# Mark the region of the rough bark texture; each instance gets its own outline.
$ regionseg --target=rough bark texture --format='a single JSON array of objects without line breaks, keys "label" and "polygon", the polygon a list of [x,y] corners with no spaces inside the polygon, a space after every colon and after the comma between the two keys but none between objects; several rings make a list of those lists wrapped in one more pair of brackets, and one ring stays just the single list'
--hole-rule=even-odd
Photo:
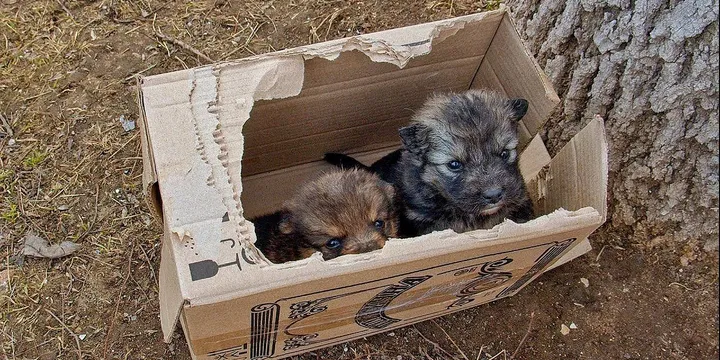
[{"label": "rough bark texture", "polygon": [[552,81],[563,102],[545,127],[544,136],[552,152],[556,151],[597,113],[605,117],[610,149],[610,210],[607,230],[624,241],[649,245],[676,245],[691,254],[698,245],[714,251],[718,244],[718,0],[667,1],[663,0],[614,0],[604,1],[582,0],[508,0],[507,5],[526,43]]}]

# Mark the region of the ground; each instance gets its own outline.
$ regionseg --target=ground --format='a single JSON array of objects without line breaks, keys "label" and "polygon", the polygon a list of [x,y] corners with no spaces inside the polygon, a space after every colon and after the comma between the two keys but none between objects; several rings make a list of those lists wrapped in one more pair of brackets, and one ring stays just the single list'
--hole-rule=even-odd
[{"label": "ground", "polygon": [[[170,359],[190,359],[180,330],[171,344],[164,344],[159,331],[157,275],[161,229],[144,202],[141,185],[142,168],[138,130],[124,131],[119,118],[134,121],[138,116],[134,74],[148,75],[310,43],[466,14],[497,6],[496,2],[447,1],[385,2],[311,1],[231,2],[227,1],[163,2],[153,0],[57,1],[0,0],[0,185],[0,357],[11,359]],[[696,253],[689,259],[681,247],[626,242],[602,228],[591,239],[595,249],[586,256],[544,275],[517,296],[402,329],[305,355],[300,359],[450,359],[560,359],[718,359],[718,252]],[[56,244],[68,239],[83,246],[73,255],[54,260],[17,257],[20,242],[29,231]],[[570,329],[566,336],[561,333],[562,324]]]}]

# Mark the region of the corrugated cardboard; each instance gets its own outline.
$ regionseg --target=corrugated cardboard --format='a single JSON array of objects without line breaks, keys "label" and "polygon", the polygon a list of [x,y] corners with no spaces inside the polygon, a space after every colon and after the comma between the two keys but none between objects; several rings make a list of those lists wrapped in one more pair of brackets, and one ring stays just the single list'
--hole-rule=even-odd
[{"label": "corrugated cardboard", "polygon": [[[284,357],[403,326],[513,295],[541,274],[590,250],[586,237],[606,220],[607,154],[602,119],[595,119],[551,160],[537,132],[559,99],[533,59],[529,56],[506,13],[501,10],[323,43],[248,58],[143,78],[140,83],[145,187],[164,227],[160,280],[161,322],[165,340],[169,341],[179,319],[195,359],[258,359]],[[303,261],[272,265],[254,248],[255,234],[247,218],[276,210],[300,185],[330,167],[319,159],[328,151],[349,153],[368,163],[400,146],[397,131],[432,92],[488,87],[529,101],[531,107],[521,126],[523,150],[519,163],[540,217],[523,225],[507,221],[491,229],[457,234],[449,230],[410,239],[391,239],[382,250],[323,261],[319,253]]]}]

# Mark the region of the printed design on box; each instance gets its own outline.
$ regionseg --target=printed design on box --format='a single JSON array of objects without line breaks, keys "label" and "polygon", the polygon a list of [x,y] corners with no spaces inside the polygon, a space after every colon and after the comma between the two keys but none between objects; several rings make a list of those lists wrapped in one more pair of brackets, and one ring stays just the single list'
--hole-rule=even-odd
[{"label": "printed design on box", "polygon": [[[252,321],[250,349],[250,360],[289,356],[307,351],[307,348],[319,348],[326,344],[370,335],[385,329],[399,327],[405,323],[422,321],[456,311],[469,304],[478,305],[512,294],[520,289],[555,261],[575,242],[576,237],[559,241],[552,241],[511,250],[484,254],[471,258],[417,270],[407,273],[295,296],[256,306],[253,310],[252,316],[264,321]],[[350,296],[361,296],[365,299],[354,314],[348,314],[351,308],[344,299]],[[345,329],[339,332],[331,331],[326,335],[324,331],[341,327]],[[420,308],[427,309],[419,313],[415,310]],[[342,334],[327,336],[331,333]]]},{"label": "printed design on box", "polygon": [[229,360],[248,359],[248,343],[241,344],[242,345],[223,350],[215,351],[208,353],[208,357],[212,358],[214,360]]},{"label": "printed design on box", "polygon": [[[458,299],[446,307],[449,309],[463,306],[474,301],[477,294],[493,289],[506,282],[512,278],[512,272],[500,271],[503,266],[511,263],[513,259],[507,257],[502,259],[484,263],[480,266],[477,276],[455,295]],[[472,266],[471,267],[460,269],[454,272],[454,276],[461,276],[466,274],[475,272],[479,266]]]},{"label": "printed design on box", "polygon": [[[257,264],[252,255],[246,248],[241,246],[236,239],[230,238],[222,239],[219,243],[224,246],[228,246],[233,250],[238,244],[240,247],[239,252],[235,251],[235,260],[225,263],[219,264],[214,260],[209,259],[193,262],[188,264],[189,269],[192,281],[196,281],[211,278],[217,275],[221,267],[236,265],[238,270],[242,272],[242,267],[240,257],[245,263],[253,265]],[[229,216],[227,212],[223,216],[221,222],[225,223],[229,221]]]},{"label": "printed design on box", "polygon": [[[348,293],[311,300],[307,301],[303,301],[291,304],[289,308],[290,312],[287,318],[293,320],[283,331],[285,335],[290,337],[284,341],[283,351],[286,351],[310,345],[317,343],[313,340],[319,337],[319,333],[298,334],[294,333],[293,327],[302,320],[312,316],[323,312],[329,308],[327,304],[331,301],[358,293],[357,291]],[[323,339],[323,341],[328,341],[328,339]]]},{"label": "printed design on box", "polygon": [[530,270],[523,275],[520,279],[507,288],[500,292],[496,297],[496,299],[513,295],[526,284],[530,282],[535,276],[540,274],[544,268],[551,264],[556,259],[574,242],[578,239],[576,238],[571,238],[558,243],[545,250],[535,261],[535,263]]},{"label": "printed design on box", "polygon": [[394,284],[383,290],[363,305],[355,316],[355,323],[363,327],[373,329],[383,329],[394,323],[401,321],[400,319],[392,318],[386,315],[385,310],[390,303],[399,296],[407,291],[432,277],[432,275],[426,275],[417,277],[410,277],[402,279],[399,284]]},{"label": "printed design on box", "polygon": [[251,359],[264,359],[273,355],[275,348],[277,335],[278,323],[280,312],[280,307],[278,304],[268,303],[257,305],[251,309]]}]

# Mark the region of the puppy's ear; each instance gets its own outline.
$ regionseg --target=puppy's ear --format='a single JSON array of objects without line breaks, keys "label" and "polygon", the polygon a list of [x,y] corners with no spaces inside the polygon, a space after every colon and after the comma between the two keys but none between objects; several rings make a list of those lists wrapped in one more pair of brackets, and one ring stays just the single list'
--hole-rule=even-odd
[{"label": "puppy's ear", "polygon": [[378,184],[385,194],[389,199],[394,199],[396,193],[393,185],[389,183],[382,180],[378,180]]},{"label": "puppy's ear", "polygon": [[428,128],[424,125],[416,123],[399,129],[399,133],[405,148],[413,154],[420,155],[427,149],[428,143],[427,134],[428,136]]},{"label": "puppy's ear", "polygon": [[512,110],[514,119],[519,120],[527,113],[529,104],[527,100],[519,98],[517,99],[512,99],[508,101]]},{"label": "puppy's ear", "polygon": [[284,234],[290,234],[294,232],[295,231],[294,226],[292,222],[292,214],[288,211],[284,210],[281,214],[281,218],[279,223],[278,226],[279,231]]}]

